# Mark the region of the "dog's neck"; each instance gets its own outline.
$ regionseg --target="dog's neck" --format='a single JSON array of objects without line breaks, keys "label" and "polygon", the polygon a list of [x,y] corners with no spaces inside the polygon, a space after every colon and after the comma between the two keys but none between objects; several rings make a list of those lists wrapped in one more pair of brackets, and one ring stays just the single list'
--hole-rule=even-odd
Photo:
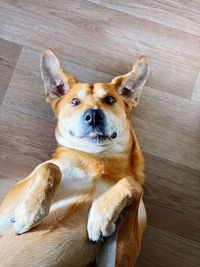
[{"label": "dog's neck", "polygon": [[131,169],[132,162],[131,159],[132,154],[131,149],[122,153],[118,153],[113,155],[109,157],[102,156],[102,153],[96,153],[98,154],[84,152],[70,148],[57,144],[57,148],[53,156],[53,160],[59,160],[64,165],[74,166],[78,166],[79,168],[84,170],[90,177],[103,177],[109,181],[113,182],[117,182],[120,178],[123,172],[128,174],[127,171]]}]

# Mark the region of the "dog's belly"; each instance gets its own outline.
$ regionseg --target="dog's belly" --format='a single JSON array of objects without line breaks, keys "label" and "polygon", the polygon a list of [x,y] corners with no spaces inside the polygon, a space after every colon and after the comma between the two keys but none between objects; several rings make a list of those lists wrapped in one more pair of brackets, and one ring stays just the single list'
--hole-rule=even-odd
[{"label": "dog's belly", "polygon": [[15,265],[19,267],[24,266],[56,267],[65,266],[81,267],[85,266],[94,260],[95,256],[98,251],[98,244],[93,245],[88,242],[86,231],[83,229],[85,228],[80,219],[76,222],[80,223],[74,227],[70,221],[71,227],[63,227],[63,224],[58,226],[52,231],[52,228],[39,227],[39,226],[20,236],[15,236],[11,230],[4,236],[0,238],[0,266],[10,267]]}]

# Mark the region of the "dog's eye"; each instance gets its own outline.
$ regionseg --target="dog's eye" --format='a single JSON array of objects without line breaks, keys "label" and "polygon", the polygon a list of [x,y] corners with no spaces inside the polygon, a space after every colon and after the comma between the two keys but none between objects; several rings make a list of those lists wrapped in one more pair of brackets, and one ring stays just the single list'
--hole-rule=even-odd
[{"label": "dog's eye", "polygon": [[80,104],[81,103],[80,99],[77,98],[73,98],[70,103],[73,105],[75,105],[75,106]]},{"label": "dog's eye", "polygon": [[110,105],[113,105],[116,101],[116,99],[112,96],[108,96],[104,98],[104,102]]}]

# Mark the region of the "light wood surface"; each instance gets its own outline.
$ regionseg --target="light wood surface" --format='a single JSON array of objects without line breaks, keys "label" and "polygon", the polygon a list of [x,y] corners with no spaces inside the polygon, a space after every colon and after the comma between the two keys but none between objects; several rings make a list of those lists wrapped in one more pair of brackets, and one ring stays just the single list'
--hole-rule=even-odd
[{"label": "light wood surface", "polygon": [[148,217],[148,226],[143,238],[142,249],[136,265],[146,267],[164,266],[168,267],[181,266],[199,266],[200,262],[199,244],[200,234],[199,213],[200,177],[200,4],[198,0],[171,1],[155,0],[151,1],[139,0],[128,1],[116,0],[64,1],[0,0],[0,141],[0,201],[15,183],[30,173],[37,164],[50,158],[55,146],[54,132],[56,121],[49,105],[45,102],[43,85],[39,69],[40,52],[47,47],[54,49],[60,57],[64,68],[82,82],[108,82],[115,76],[128,72],[137,57],[143,54],[149,57],[151,65],[151,73],[142,95],[140,104],[131,114],[134,127],[139,138],[146,161],[145,203]]},{"label": "light wood surface", "polygon": [[19,54],[21,50],[21,46],[18,45],[14,43],[8,42],[4,40],[0,40],[0,105],[2,102],[5,94],[11,77],[18,58]]}]

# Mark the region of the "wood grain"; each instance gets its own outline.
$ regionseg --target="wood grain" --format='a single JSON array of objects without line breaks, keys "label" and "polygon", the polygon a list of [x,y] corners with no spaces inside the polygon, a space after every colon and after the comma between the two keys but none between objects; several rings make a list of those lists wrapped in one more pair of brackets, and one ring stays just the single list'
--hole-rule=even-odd
[{"label": "wood grain", "polygon": [[[146,168],[147,182],[152,183],[153,185],[155,179],[158,184],[165,187],[168,192],[174,190],[174,194],[178,193],[179,194],[185,194],[189,197],[197,199],[200,198],[200,193],[199,195],[200,189],[199,185],[200,183],[200,172],[197,170],[173,162],[168,160],[157,157],[147,153],[144,153],[146,161]],[[195,215],[198,211],[197,208]],[[145,187],[148,189],[148,186]]]},{"label": "wood grain", "polygon": [[46,121],[34,118],[18,112],[10,110],[11,109],[1,107],[0,110],[1,140],[0,147],[0,175],[10,178],[18,179],[20,180],[30,173],[38,164],[46,160],[50,159],[53,152],[56,144],[54,134],[55,125]]},{"label": "wood grain", "polygon": [[166,91],[188,98],[191,97],[193,88],[191,85],[195,80],[200,68],[200,52],[199,45],[200,37],[190,33],[184,32],[150,21],[101,6],[97,4],[85,1],[41,1],[39,9],[34,0],[24,1],[0,0],[0,10],[1,28],[0,37],[33,48],[41,50],[47,47],[53,48],[65,59],[88,66],[95,69],[114,75],[125,73],[129,70],[136,58],[142,54],[146,55],[150,58],[152,73],[148,82],[148,85],[159,90]]},{"label": "wood grain", "polygon": [[187,192],[182,194],[164,187],[155,182],[155,179],[150,179],[147,183],[145,188],[149,188],[145,192],[145,205],[147,210],[148,218],[148,224],[155,227],[180,236],[188,238],[192,240],[199,241],[199,233],[200,229],[199,222],[199,214],[197,214],[197,210],[199,210],[199,198],[188,197]]},{"label": "wood grain", "polygon": [[139,0],[130,1],[112,0],[101,0],[100,3],[102,5],[116,10],[142,18],[146,20],[151,21],[183,31],[197,35],[200,35],[200,27],[199,29],[200,21],[200,14],[199,12],[200,8],[198,0],[188,1],[190,0],[175,0],[177,1],[169,0],[168,1],[162,0],[155,0],[151,1]]},{"label": "wood grain", "polygon": [[193,240],[199,241],[200,235],[199,213],[200,193],[200,172],[191,168],[186,167],[180,164],[177,164],[145,153],[146,165],[146,173],[147,179],[144,187],[145,191],[144,198],[148,216],[148,224],[155,227],[157,229],[161,229],[169,233]]},{"label": "wood grain", "polygon": [[14,43],[9,42],[5,40],[0,39],[0,105],[2,102],[5,94],[12,75],[19,55],[22,47]]},{"label": "wood grain", "polygon": [[165,92],[161,92],[149,87],[145,87],[143,90],[143,95],[140,104],[132,113],[133,124],[140,139],[143,151],[193,168],[200,169],[200,138],[199,134],[200,130],[200,103],[181,98]]},{"label": "wood grain", "polygon": [[137,267],[141,266],[146,267],[150,266],[157,267],[175,267],[173,266],[180,267],[185,266],[190,267],[194,267],[198,266],[200,260],[199,249],[199,243],[192,241],[192,243],[189,239],[183,238],[177,235],[173,235],[166,232],[158,229],[154,227],[148,226],[144,234],[141,253],[135,266]]}]

